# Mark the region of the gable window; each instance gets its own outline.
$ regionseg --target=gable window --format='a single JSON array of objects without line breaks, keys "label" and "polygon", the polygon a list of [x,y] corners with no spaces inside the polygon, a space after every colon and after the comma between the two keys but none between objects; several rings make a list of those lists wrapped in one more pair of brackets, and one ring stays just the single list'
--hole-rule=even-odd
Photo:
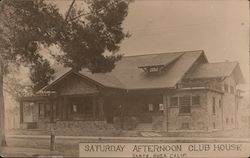
[{"label": "gable window", "polygon": [[200,105],[200,96],[192,96],[192,105]]},{"label": "gable window", "polygon": [[180,99],[179,102],[180,100],[179,105],[180,105],[179,112],[181,114],[190,114],[191,112],[191,101],[190,96],[185,96],[178,98]]},{"label": "gable window", "polygon": [[173,107],[177,107],[178,105],[178,97],[171,97],[170,100],[170,106]]},{"label": "gable window", "polygon": [[215,103],[215,97],[213,97],[213,104],[212,109],[214,116],[216,112],[216,107],[215,109],[216,103],[215,105],[216,101]]},{"label": "gable window", "polygon": [[224,84],[224,91],[227,92],[229,91],[228,85],[226,84]]},{"label": "gable window", "polygon": [[230,86],[230,90],[231,94],[234,94],[234,87],[232,86]]}]

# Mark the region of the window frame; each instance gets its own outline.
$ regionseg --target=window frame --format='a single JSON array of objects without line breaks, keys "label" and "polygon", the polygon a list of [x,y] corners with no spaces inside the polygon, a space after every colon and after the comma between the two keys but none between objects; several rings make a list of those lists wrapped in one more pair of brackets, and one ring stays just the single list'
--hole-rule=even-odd
[{"label": "window frame", "polygon": [[[187,96],[188,95],[179,97],[179,115],[191,115],[191,96]],[[183,105],[181,99],[184,99],[186,97],[186,99],[189,98],[189,103],[187,104],[184,103]],[[182,108],[189,108],[189,110],[186,110],[190,112],[181,112],[183,111]],[[185,102],[184,100],[183,102]]]}]

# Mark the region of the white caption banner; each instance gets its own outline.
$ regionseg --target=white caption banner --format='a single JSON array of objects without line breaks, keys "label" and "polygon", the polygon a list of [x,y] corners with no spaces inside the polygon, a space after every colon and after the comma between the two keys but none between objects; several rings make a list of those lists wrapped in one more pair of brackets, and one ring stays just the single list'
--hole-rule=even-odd
[{"label": "white caption banner", "polygon": [[250,143],[79,143],[79,157],[101,157],[132,158],[206,158],[215,157],[217,158],[222,157],[228,158],[232,157],[243,158],[248,158],[250,155]]}]

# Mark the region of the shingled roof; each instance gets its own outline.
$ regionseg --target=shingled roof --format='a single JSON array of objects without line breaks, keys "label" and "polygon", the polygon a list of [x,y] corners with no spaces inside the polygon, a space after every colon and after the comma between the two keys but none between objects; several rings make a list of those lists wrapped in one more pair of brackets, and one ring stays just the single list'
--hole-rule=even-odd
[{"label": "shingled roof", "polygon": [[[233,71],[240,68],[237,62],[212,63],[208,63],[206,56],[202,50],[198,50],[196,51],[188,51],[168,53],[155,54],[128,56],[123,57],[120,61],[117,62],[115,68],[111,72],[105,73],[91,73],[88,69],[84,69],[78,72],[75,72],[68,68],[61,68],[55,75],[54,80],[49,83],[49,85],[43,88],[42,91],[47,90],[56,83],[61,80],[65,77],[72,72],[77,74],[83,78],[90,80],[104,87],[123,89],[129,90],[146,89],[173,88],[179,81],[184,78],[211,78],[215,77],[228,76],[232,73],[240,72],[240,73],[235,75],[239,81],[243,81],[243,77],[241,71]],[[156,65],[163,65],[165,68],[165,70],[159,73],[147,73],[138,67],[150,66],[154,66]],[[204,63],[199,65],[198,68],[191,72],[188,71],[200,57],[204,57],[203,58]]]},{"label": "shingled roof", "polygon": [[[86,79],[86,78],[104,86],[105,87],[124,89],[130,90],[135,89],[146,89],[169,88],[174,87],[177,83],[185,74],[190,68],[197,59],[202,55],[206,58],[202,50],[198,50],[196,51],[188,51],[168,53],[152,54],[145,55],[127,56],[123,57],[120,61],[117,62],[115,68],[111,72],[105,73],[92,73],[88,70],[84,69],[78,72],[77,73],[81,76]],[[158,74],[150,74],[137,67],[144,66],[151,66],[153,65],[166,65],[165,71]],[[70,69],[62,69],[55,74],[55,79],[47,86],[41,90],[46,90],[53,85],[59,80],[63,79],[69,72],[70,74]]]},{"label": "shingled roof", "polygon": [[196,78],[212,78],[227,77],[233,74],[238,83],[245,83],[244,78],[239,67],[239,66],[238,62],[231,62],[226,61],[226,62],[208,63],[199,65],[194,71],[186,75],[185,78],[193,79]]}]

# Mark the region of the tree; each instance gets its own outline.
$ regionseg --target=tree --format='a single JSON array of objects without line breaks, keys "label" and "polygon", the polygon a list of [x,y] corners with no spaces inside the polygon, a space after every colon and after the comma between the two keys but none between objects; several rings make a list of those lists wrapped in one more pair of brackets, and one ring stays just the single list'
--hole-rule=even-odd
[{"label": "tree", "polygon": [[[115,53],[119,50],[119,45],[124,38],[128,37],[128,34],[123,32],[122,23],[127,15],[128,11],[129,0],[85,0],[85,5],[84,9],[78,8],[73,0],[65,17],[62,15],[56,5],[49,3],[44,0],[21,0],[11,1],[5,0],[1,3],[0,10],[0,34],[0,52],[5,62],[5,68],[8,69],[8,63],[13,63],[19,65],[23,65],[30,68],[31,72],[31,79],[34,84],[34,90],[38,90],[50,81],[54,72],[53,68],[50,63],[40,52],[41,48],[57,45],[61,49],[63,53],[59,54],[55,54],[51,51],[51,56],[64,65],[78,70],[85,67],[89,68],[93,73],[98,72],[105,72],[110,71],[115,67],[114,63],[120,59],[121,55]],[[105,50],[112,53],[108,56],[104,55]],[[3,125],[1,122],[1,129],[3,129]],[[0,114],[3,117],[3,110]],[[4,107],[2,103],[0,107]]]},{"label": "tree", "polygon": [[[1,122],[0,122],[3,127],[4,125],[4,102],[3,87],[3,61],[0,55],[0,117],[1,121],[0,119]],[[5,142],[1,140],[3,140],[4,130],[0,130],[0,142]],[[1,150],[1,146],[0,148],[0,152],[2,152]],[[3,129],[2,127],[1,129]]]}]

